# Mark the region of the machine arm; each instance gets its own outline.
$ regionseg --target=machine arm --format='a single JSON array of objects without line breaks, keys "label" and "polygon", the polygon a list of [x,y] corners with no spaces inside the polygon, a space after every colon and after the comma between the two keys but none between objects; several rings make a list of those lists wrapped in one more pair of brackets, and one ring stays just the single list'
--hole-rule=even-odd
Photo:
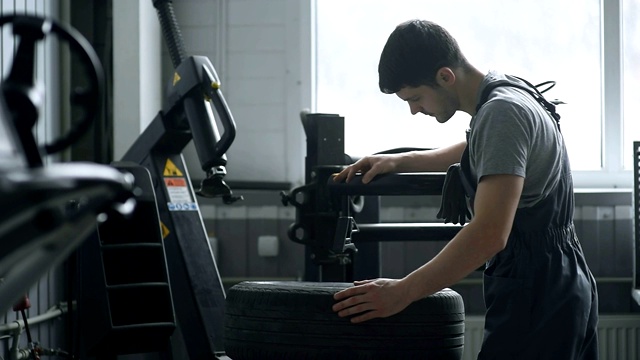
[{"label": "machine arm", "polygon": [[[209,197],[222,197],[225,203],[231,203],[241,198],[233,196],[229,187],[224,180],[226,173],[226,153],[235,139],[236,127],[234,120],[220,89],[220,82],[213,66],[208,58],[200,56],[186,56],[182,37],[173,10],[170,0],[154,0],[153,4],[157,11],[160,23],[175,71],[166,106],[163,112],[176,124],[183,124],[186,117],[186,123],[191,133],[202,169],[207,176],[202,182],[198,195]],[[218,116],[224,130],[221,137],[216,124],[213,109]]]},{"label": "machine arm", "polygon": [[327,183],[327,187],[333,194],[340,195],[413,195],[421,196],[430,195],[441,195],[445,177],[443,173],[390,173],[376,176],[369,184],[362,184],[362,174],[357,174],[349,183],[341,182],[334,182],[331,178]]}]

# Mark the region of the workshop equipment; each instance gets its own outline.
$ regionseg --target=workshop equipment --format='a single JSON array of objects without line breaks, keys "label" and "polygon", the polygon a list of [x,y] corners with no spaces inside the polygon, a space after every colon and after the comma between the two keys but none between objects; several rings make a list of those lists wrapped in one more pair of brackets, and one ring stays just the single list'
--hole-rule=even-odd
[{"label": "workshop equipment", "polygon": [[[367,184],[362,184],[362,175],[356,175],[349,183],[333,181],[333,174],[338,173],[355,160],[344,153],[344,118],[336,114],[316,114],[302,111],[301,118],[307,139],[307,153],[305,161],[305,184],[281,194],[283,205],[293,205],[296,209],[296,218],[289,228],[288,235],[291,240],[305,246],[305,281],[350,282],[354,280],[380,277],[380,252],[379,243],[383,241],[449,241],[460,230],[461,226],[438,223],[379,223],[380,196],[418,196],[441,195],[445,177],[445,173],[405,173],[380,175]],[[413,148],[391,149],[386,152],[409,151]]]},{"label": "workshop equipment", "polygon": [[[149,230],[146,234],[139,234],[137,239],[120,232],[123,237],[119,240],[135,246],[141,260],[156,270],[145,279],[113,275],[119,268],[106,266],[108,262],[123,261],[134,267],[124,252],[116,251],[113,236],[106,242],[110,247],[107,261],[105,242],[94,241],[93,259],[100,260],[96,254],[101,254],[104,265],[95,271],[103,272],[108,279],[119,278],[117,286],[136,287],[116,305],[110,300],[115,296],[111,284],[98,284],[92,293],[100,293],[101,310],[122,314],[118,325],[103,320],[92,332],[89,353],[103,353],[107,359],[123,354],[157,351],[171,357],[172,348],[186,349],[188,359],[214,359],[224,352],[223,329],[225,293],[204,225],[196,196],[219,198],[228,205],[242,198],[234,195],[224,179],[226,175],[226,152],[234,141],[236,130],[235,123],[221,91],[220,81],[210,60],[203,56],[187,56],[182,37],[170,0],[153,0],[174,69],[172,79],[161,110],[115,166],[142,167],[149,179],[144,198],[155,198],[156,209],[147,200],[144,218],[150,220],[138,225]],[[181,152],[192,140],[195,146],[202,170],[206,175],[198,190],[194,191],[189,173]],[[115,222],[101,227],[97,238],[104,239],[104,233],[117,233]],[[154,333],[144,333],[144,326],[154,327]],[[215,114],[223,127],[222,133],[217,129]],[[178,331],[171,334],[174,317]],[[133,328],[128,337],[124,331],[126,326]],[[158,283],[156,287],[142,285],[150,282]],[[167,280],[163,276],[163,268],[168,274]],[[151,306],[148,312],[141,308]],[[160,245],[164,251],[160,251],[156,245]],[[173,312],[166,310],[171,305]],[[168,283],[170,291],[165,289]]]},{"label": "workshop equipment", "polygon": [[[95,229],[98,219],[116,213],[127,215],[133,207],[133,178],[105,165],[82,163],[53,163],[45,166],[43,157],[63,150],[82,136],[94,120],[101,105],[103,90],[102,68],[96,54],[86,40],[75,30],[51,19],[26,15],[12,15],[0,17],[0,26],[11,24],[18,45],[10,71],[0,86],[0,244],[0,304],[5,312],[14,304],[50,269],[60,264]],[[51,34],[69,44],[71,51],[77,54],[85,71],[88,85],[71,95],[71,105],[80,109],[81,116],[76,126],[52,143],[39,144],[33,134],[33,128],[39,119],[43,95],[41,87],[36,82],[34,71],[36,44]]]}]

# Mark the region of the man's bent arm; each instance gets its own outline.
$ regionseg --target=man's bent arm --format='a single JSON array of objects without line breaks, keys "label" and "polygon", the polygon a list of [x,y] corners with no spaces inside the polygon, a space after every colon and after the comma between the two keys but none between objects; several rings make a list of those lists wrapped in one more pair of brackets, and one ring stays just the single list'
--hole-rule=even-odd
[{"label": "man's bent arm", "polygon": [[415,301],[456,283],[483,265],[486,261],[505,248],[512,226],[525,178],[513,175],[492,175],[483,177],[478,187],[474,204],[475,216],[443,249],[440,253],[427,263],[402,279],[407,287],[411,300]]},{"label": "man's bent arm", "polygon": [[465,141],[453,145],[431,150],[414,151],[401,154],[405,158],[400,162],[398,164],[396,171],[399,172],[445,172],[451,164],[459,162],[467,143]]}]

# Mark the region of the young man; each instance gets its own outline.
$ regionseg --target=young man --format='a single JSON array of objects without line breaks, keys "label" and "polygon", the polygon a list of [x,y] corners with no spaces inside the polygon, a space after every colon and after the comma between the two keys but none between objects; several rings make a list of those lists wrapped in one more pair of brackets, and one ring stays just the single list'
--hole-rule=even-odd
[{"label": "young man", "polygon": [[595,281],[586,263],[573,226],[574,200],[570,167],[558,122],[531,94],[517,86],[529,86],[517,78],[492,72],[485,75],[468,63],[457,43],[446,30],[432,22],[413,20],[399,25],[390,36],[382,52],[379,67],[379,84],[382,92],[395,95],[408,103],[412,114],[423,113],[444,124],[458,109],[472,115],[467,141],[439,149],[398,154],[368,156],[348,167],[335,177],[335,181],[350,181],[356,173],[363,173],[363,182],[368,184],[376,175],[389,172],[446,171],[453,163],[460,163],[461,175],[469,184],[467,191],[473,205],[473,218],[434,258],[402,279],[381,279],[356,281],[353,287],[336,293],[334,311],[356,323],[379,317],[388,317],[401,311],[412,302],[456,283],[484,264],[484,296],[487,309],[483,344],[478,359],[596,359],[598,355],[597,338],[597,293]]}]

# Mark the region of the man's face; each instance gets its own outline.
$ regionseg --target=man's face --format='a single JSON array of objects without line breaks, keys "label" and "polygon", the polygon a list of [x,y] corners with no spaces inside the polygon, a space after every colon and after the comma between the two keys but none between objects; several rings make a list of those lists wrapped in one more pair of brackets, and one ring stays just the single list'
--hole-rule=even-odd
[{"label": "man's face", "polygon": [[410,110],[413,115],[420,113],[434,117],[439,123],[444,123],[450,119],[459,108],[459,102],[455,94],[440,86],[430,86],[423,85],[416,87],[404,87],[395,94],[400,98],[409,104]]}]

